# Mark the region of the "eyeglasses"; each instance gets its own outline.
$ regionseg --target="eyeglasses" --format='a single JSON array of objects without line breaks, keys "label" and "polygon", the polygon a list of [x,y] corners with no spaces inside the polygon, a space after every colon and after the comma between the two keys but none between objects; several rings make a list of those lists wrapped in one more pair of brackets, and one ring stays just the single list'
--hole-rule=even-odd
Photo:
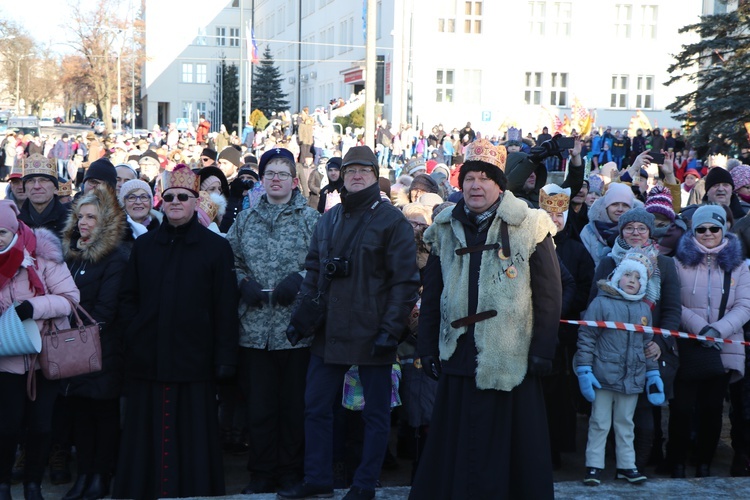
[{"label": "eyeglasses", "polygon": [[[147,195],[132,195],[132,194],[125,197],[125,201],[132,203],[138,202],[145,203],[149,201],[150,197]],[[165,195],[165,199],[166,201],[166,196],[172,196],[170,195]]]},{"label": "eyeglasses", "polygon": [[714,234],[718,233],[723,229],[717,226],[712,226],[708,227],[700,226],[702,227],[696,227],[695,232],[699,234],[703,234],[707,231],[709,231]]},{"label": "eyeglasses", "polygon": [[201,156],[201,160],[204,162],[212,160],[211,159],[211,158],[204,156],[202,158]]},{"label": "eyeglasses", "polygon": [[263,175],[264,179],[271,180],[275,177],[278,177],[280,181],[281,180],[283,181],[287,180],[292,177],[292,174],[288,172],[283,172],[265,171]]},{"label": "eyeglasses", "polygon": [[624,228],[623,228],[622,232],[625,234],[631,234],[635,233],[644,234],[648,232],[649,230],[650,229],[646,226],[628,226]]},{"label": "eyeglasses", "polygon": [[176,197],[179,202],[185,202],[192,198],[196,198],[193,196],[191,196],[185,193],[180,193],[176,195],[172,194],[173,193],[163,194],[163,200],[166,202],[170,203],[174,201]]},{"label": "eyeglasses", "polygon": [[420,229],[427,228],[429,225],[425,223],[421,223],[413,220],[409,220],[409,222],[413,228],[418,229]]},{"label": "eyeglasses", "polygon": [[344,176],[361,175],[363,176],[369,174],[373,174],[374,172],[373,168],[369,167],[359,168],[353,168],[349,167],[344,172]]}]

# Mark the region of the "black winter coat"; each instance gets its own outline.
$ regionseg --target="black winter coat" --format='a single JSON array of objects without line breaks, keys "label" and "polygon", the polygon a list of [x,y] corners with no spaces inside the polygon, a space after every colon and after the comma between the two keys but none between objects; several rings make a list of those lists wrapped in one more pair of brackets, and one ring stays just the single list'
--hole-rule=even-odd
[{"label": "black winter coat", "polygon": [[120,316],[123,323],[123,342],[126,365],[126,376],[157,382],[205,382],[213,379],[216,365],[236,366],[239,334],[238,313],[238,293],[233,265],[234,259],[230,245],[225,239],[202,226],[195,217],[185,225],[175,228],[165,220],[158,230],[143,235],[136,240],[122,281]]},{"label": "black winter coat", "polygon": [[[349,246],[345,256],[349,260],[350,274],[346,277],[333,279],[327,294],[327,315],[325,331],[315,335],[312,347],[312,353],[323,358],[326,363],[353,365],[382,365],[395,363],[395,354],[375,357],[371,353],[374,341],[380,332],[386,332],[393,337],[401,339],[405,336],[409,316],[418,296],[420,281],[416,260],[413,228],[397,208],[380,200],[380,189],[377,183],[354,194],[342,193],[342,203],[325,213],[317,223],[305,264],[307,274],[300,291],[314,296],[325,280],[322,262],[329,258],[339,256],[341,248],[352,233],[360,227],[364,228]],[[362,226],[369,210],[378,201],[371,220]]]}]

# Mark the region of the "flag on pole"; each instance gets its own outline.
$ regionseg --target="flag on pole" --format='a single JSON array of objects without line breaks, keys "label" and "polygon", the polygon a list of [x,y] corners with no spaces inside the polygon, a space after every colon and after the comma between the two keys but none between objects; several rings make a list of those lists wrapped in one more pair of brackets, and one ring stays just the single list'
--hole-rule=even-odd
[{"label": "flag on pole", "polygon": [[259,64],[259,52],[256,39],[254,35],[254,30],[248,25],[246,28],[246,40],[248,45],[247,50],[248,55],[250,60],[252,64]]}]

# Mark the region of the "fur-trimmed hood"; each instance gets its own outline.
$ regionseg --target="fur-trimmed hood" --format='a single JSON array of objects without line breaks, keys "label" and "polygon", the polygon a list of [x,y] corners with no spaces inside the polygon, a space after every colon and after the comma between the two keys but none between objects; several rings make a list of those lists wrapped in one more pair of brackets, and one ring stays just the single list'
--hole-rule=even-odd
[{"label": "fur-trimmed hood", "polygon": [[[108,255],[122,242],[127,225],[126,215],[116,198],[113,192],[105,187],[99,187],[84,195],[73,205],[68,221],[63,232],[62,244],[65,260],[82,260],[96,262]],[[88,198],[89,193],[99,199],[99,212],[96,226],[93,231],[87,245],[79,245],[80,235],[77,224],[82,199]]]},{"label": "fur-trimmed hood", "polygon": [[37,242],[36,251],[36,256],[58,264],[63,262],[63,251],[60,240],[52,231],[44,228],[35,228],[33,231],[36,237]]},{"label": "fur-trimmed hood", "polygon": [[[727,245],[720,251],[716,255],[716,262],[722,271],[731,271],[735,269],[743,263],[742,247],[736,235],[726,232],[725,237],[727,241]],[[691,231],[684,234],[680,240],[676,254],[676,258],[687,268],[696,267],[704,261],[706,254],[697,246]]]}]

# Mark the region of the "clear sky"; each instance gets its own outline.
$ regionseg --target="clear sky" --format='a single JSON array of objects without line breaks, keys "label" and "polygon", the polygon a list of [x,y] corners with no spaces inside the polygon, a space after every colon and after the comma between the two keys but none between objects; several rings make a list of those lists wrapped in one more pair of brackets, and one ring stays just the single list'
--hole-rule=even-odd
[{"label": "clear sky", "polygon": [[[70,13],[73,5],[79,5],[84,12],[94,9],[99,0],[31,0],[30,4],[11,0],[0,0],[0,18],[12,20],[22,27],[43,47],[49,46],[53,52],[64,53],[72,50],[63,44],[58,43],[68,40],[65,30],[65,21],[70,22],[71,17]],[[134,12],[141,3],[136,0],[119,0],[121,14],[126,15],[128,11]],[[118,0],[111,0],[114,5]]]}]

